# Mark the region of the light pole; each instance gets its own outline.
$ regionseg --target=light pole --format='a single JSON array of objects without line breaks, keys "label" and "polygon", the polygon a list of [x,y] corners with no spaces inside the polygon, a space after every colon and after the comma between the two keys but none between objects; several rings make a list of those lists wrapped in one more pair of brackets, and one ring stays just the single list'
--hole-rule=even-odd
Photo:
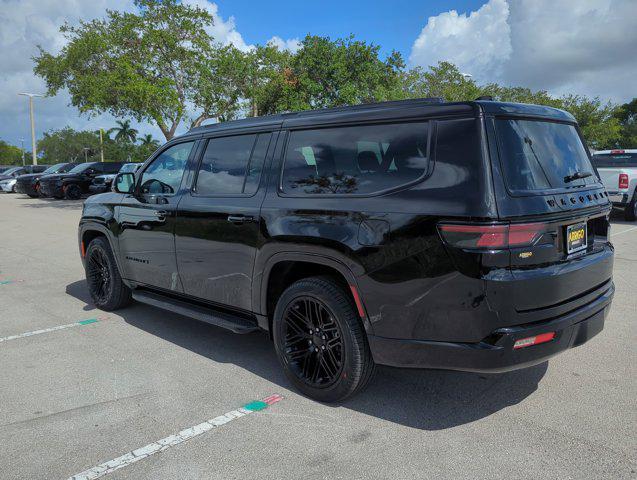
[{"label": "light pole", "polygon": [[86,163],[88,161],[87,154],[89,150],[90,150],[92,149],[88,147],[84,147],[83,150],[84,150],[85,162]]},{"label": "light pole", "polygon": [[25,166],[25,157],[24,142],[24,138],[20,138],[21,143],[21,147],[22,153],[21,151],[22,159],[22,165]]},{"label": "light pole", "polygon": [[40,94],[26,93],[19,93],[18,95],[26,96],[29,97],[29,102],[30,120],[31,126],[32,148],[32,159],[33,165],[37,165],[37,157],[35,135],[34,117],[33,108],[33,97],[43,97],[45,96]]}]

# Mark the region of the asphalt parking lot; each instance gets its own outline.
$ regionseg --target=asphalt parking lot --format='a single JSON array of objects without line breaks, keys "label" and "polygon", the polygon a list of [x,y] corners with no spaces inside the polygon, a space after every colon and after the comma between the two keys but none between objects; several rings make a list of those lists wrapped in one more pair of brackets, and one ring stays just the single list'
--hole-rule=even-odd
[{"label": "asphalt parking lot", "polygon": [[[0,196],[0,479],[66,479],[84,471],[87,479],[109,468],[119,467],[104,479],[437,478],[637,478],[637,224],[613,221],[612,239],[616,247],[615,280],[617,291],[604,331],[590,342],[536,367],[500,375],[380,369],[367,391],[341,405],[321,405],[294,392],[278,366],[271,344],[263,334],[239,335],[139,304],[115,313],[100,312],[90,304],[77,246],[76,232],[82,201],[50,201],[5,194]],[[279,402],[253,403],[276,395],[284,397]]]}]

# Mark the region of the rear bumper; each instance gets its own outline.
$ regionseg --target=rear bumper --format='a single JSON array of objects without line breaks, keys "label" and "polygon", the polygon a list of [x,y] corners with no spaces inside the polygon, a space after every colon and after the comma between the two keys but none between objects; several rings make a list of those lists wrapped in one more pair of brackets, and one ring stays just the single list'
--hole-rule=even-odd
[{"label": "rear bumper", "polygon": [[[615,286],[611,284],[610,288],[595,300],[580,308],[565,315],[546,321],[512,327],[501,328],[495,331],[481,342],[475,343],[459,343],[385,338],[369,335],[369,344],[375,362],[379,364],[398,367],[444,369],[477,372],[503,372],[528,367],[542,362],[570,348],[583,344],[601,331],[610,308]],[[555,338],[550,342],[519,349],[513,349],[514,341],[547,332],[556,332]]]}]

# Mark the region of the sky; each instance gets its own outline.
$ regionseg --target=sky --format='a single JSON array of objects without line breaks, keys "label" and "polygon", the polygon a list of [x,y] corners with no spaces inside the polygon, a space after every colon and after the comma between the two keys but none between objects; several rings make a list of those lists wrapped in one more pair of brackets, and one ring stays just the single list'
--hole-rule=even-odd
[{"label": "sky", "polygon": [[[307,2],[292,0],[263,2],[242,0],[181,0],[208,9],[216,19],[211,32],[218,41],[246,50],[255,44],[272,42],[281,48],[295,49],[307,33],[338,38],[353,34],[358,39],[380,45],[383,56],[395,49],[402,54],[409,67],[434,65],[442,59],[453,62],[480,84],[494,82],[546,90],[555,95],[570,93],[598,96],[604,101],[625,102],[637,96],[637,29],[634,24],[637,13],[637,0],[456,0],[385,1],[363,0]],[[134,10],[133,0],[0,0],[0,138],[19,146],[22,138],[29,149],[30,136],[27,98],[16,95],[23,91],[45,93],[44,81],[33,74],[32,56],[37,53],[36,45],[42,45],[47,51],[56,52],[65,44],[58,27],[65,22],[73,24],[80,20],[104,17],[105,9]],[[56,96],[35,100],[37,138],[45,131],[70,126],[77,129],[111,129],[115,120],[111,115],[82,116],[71,106],[68,93],[62,92]],[[150,133],[163,142],[163,137],[155,126],[133,122],[141,133]]]}]

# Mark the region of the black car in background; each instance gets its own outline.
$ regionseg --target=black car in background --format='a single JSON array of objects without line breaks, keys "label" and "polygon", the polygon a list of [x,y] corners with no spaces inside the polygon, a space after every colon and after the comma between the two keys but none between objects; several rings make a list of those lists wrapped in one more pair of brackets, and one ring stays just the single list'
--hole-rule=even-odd
[{"label": "black car in background", "polygon": [[574,117],[565,111],[541,106],[487,101],[444,103],[428,100],[411,100],[246,119],[196,128],[161,147],[136,174],[118,174],[114,191],[87,199],[77,233],[90,294],[96,307],[114,311],[133,299],[242,333],[258,330],[269,332],[282,367],[292,384],[306,394],[321,401],[338,401],[363,389],[377,365],[496,372],[528,367],[588,341],[602,330],[613,298],[613,249],[609,235],[610,200],[594,169]]},{"label": "black car in background", "polygon": [[65,162],[67,163],[60,163],[52,165],[40,173],[28,174],[17,176],[15,190],[16,192],[26,194],[33,198],[40,196],[39,192],[40,186],[40,179],[45,176],[53,174],[59,174],[66,173],[79,164],[73,163]]},{"label": "black car in background", "polygon": [[77,165],[67,173],[63,174],[50,175],[40,180],[40,194],[45,197],[63,198],[70,199],[79,199],[84,194],[89,193],[89,187],[96,176],[106,174],[117,173],[123,164],[123,162],[90,162]]},{"label": "black car in background", "polygon": [[[107,174],[101,175],[95,177],[89,187],[89,194],[97,194],[106,192],[111,190],[112,182],[116,175],[117,174]],[[143,163],[124,163],[118,173],[136,172]]]},{"label": "black car in background", "polygon": [[0,180],[6,180],[11,179],[17,177],[21,175],[35,173],[40,173],[47,169],[48,165],[27,165],[23,166],[10,167],[0,174]]}]

